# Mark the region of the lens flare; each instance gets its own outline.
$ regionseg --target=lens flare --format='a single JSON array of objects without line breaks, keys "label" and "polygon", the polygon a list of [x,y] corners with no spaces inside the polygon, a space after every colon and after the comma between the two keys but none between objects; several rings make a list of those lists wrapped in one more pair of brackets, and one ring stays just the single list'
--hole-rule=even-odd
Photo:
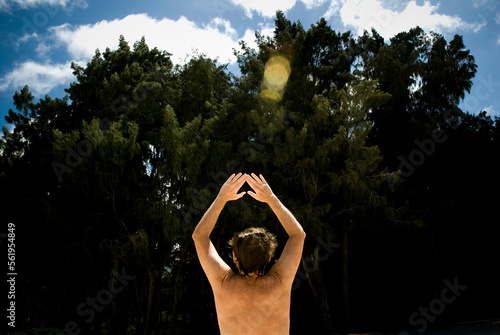
[{"label": "lens flare", "polygon": [[283,95],[285,87],[289,77],[291,70],[289,61],[285,57],[281,56],[273,56],[266,64],[264,74],[263,82],[261,86],[261,96],[264,98],[273,100],[280,101]]}]

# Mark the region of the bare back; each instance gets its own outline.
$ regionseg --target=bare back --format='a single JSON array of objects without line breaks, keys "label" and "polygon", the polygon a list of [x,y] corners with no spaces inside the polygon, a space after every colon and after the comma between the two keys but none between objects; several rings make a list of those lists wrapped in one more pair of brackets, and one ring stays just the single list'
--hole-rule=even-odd
[{"label": "bare back", "polygon": [[278,274],[271,271],[268,275],[251,278],[236,274],[230,270],[220,286],[214,288],[215,303],[216,307],[221,335],[238,335],[242,334],[249,335],[289,335],[290,320],[289,317],[291,288],[289,284],[284,284],[280,279]]},{"label": "bare back", "polygon": [[[192,235],[200,263],[211,285],[214,294],[219,326],[222,335],[288,335],[290,327],[290,309],[291,289],[295,275],[299,265],[306,235],[301,226],[292,214],[273,193],[262,175],[244,175],[240,174],[231,176],[221,188],[219,194],[197,225]],[[222,259],[215,248],[209,237],[220,213],[227,201],[240,199],[245,193],[236,193],[246,181],[254,191],[247,193],[257,200],[267,203],[276,215],[289,237],[279,259],[272,267],[267,275],[258,277],[247,277],[234,273],[231,269]]]}]

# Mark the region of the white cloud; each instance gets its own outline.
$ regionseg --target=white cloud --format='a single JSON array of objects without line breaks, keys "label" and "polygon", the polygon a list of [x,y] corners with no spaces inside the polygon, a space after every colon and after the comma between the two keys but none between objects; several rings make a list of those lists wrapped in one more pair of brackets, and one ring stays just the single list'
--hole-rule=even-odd
[{"label": "white cloud", "polygon": [[146,14],[133,14],[121,19],[110,21],[105,20],[92,25],[74,26],[67,24],[51,28],[56,44],[61,44],[66,48],[71,57],[78,60],[89,60],[98,48],[102,53],[106,48],[117,49],[119,36],[123,35],[125,39],[130,45],[139,40],[144,36],[149,47],[155,47],[173,54],[172,58],[175,63],[180,63],[195,51],[206,55],[223,63],[236,61],[231,48],[237,48],[237,33],[228,21],[219,18],[213,19],[207,26],[199,27],[193,22],[182,16],[176,21],[165,18],[158,20],[150,17]]},{"label": "white cloud", "polygon": [[74,76],[70,67],[71,62],[64,64],[52,64],[50,63],[42,64],[32,61],[28,61],[19,65],[0,79],[0,91],[4,91],[12,89],[19,89],[27,85],[29,86],[31,92],[38,96],[43,96],[59,85],[67,83],[72,80]]},{"label": "white cloud", "polygon": [[481,22],[473,23],[466,22],[457,16],[446,15],[438,13],[439,5],[433,6],[430,1],[426,1],[421,5],[417,4],[417,0],[411,0],[407,2],[405,8],[398,11],[386,8],[381,0],[344,0],[339,7],[337,0],[334,0],[334,6],[324,15],[328,17],[338,14],[345,26],[354,26],[358,34],[362,34],[364,30],[370,31],[374,27],[380,35],[387,39],[403,31],[408,31],[418,25],[427,32],[432,31],[440,33],[451,32],[455,32],[458,30],[471,30],[476,32],[486,25],[486,20],[483,18]]},{"label": "white cloud", "polygon": [[246,0],[231,0],[235,5],[239,5],[243,7],[247,16],[252,18],[252,12],[255,11],[260,15],[266,17],[273,17],[276,13],[277,9],[285,12],[290,9],[296,4],[296,0],[254,0],[250,1]]},{"label": "white cloud", "polygon": [[[251,29],[246,29],[244,36],[240,39],[245,42],[248,47],[253,49],[258,50],[258,46],[255,40],[255,31]],[[270,36],[270,37],[274,36],[274,25],[261,25],[260,29],[258,30],[262,36]],[[239,48],[235,49],[239,51]]]},{"label": "white cloud", "polygon": [[[327,0],[301,0],[305,5],[307,9],[311,9],[322,5],[327,2],[329,1]],[[331,1],[334,2],[335,2],[335,0]]]},{"label": "white cloud", "polygon": [[500,117],[500,111],[495,110],[493,107],[493,105],[486,107],[482,110],[486,111],[487,115],[491,116],[492,118],[495,117]]},{"label": "white cloud", "polygon": [[490,0],[474,0],[472,1],[473,3],[473,7],[476,8],[477,8],[490,2]]},{"label": "white cloud", "polygon": [[205,26],[206,29],[213,30],[218,30],[220,26],[221,27],[224,28],[224,32],[223,30],[224,35],[231,37],[233,39],[237,39],[237,31],[233,28],[232,27],[230,21],[217,17],[216,18],[212,20],[209,24]]},{"label": "white cloud", "polygon": [[495,17],[495,22],[498,24],[500,24],[500,13],[497,13]]},{"label": "white cloud", "polygon": [[229,0],[234,4],[243,7],[247,16],[250,18],[252,18],[254,12],[264,17],[270,18],[274,16],[278,10],[285,12],[294,7],[297,1],[301,1],[305,5],[307,9],[311,9],[322,5],[329,1],[338,1],[336,0],[254,0],[250,1],[246,0]]},{"label": "white cloud", "polygon": [[[239,50],[238,40],[243,39],[251,48],[257,48],[255,41],[255,31],[248,29],[240,39],[238,34],[229,21],[219,18],[214,19],[203,27],[198,26],[184,17],[180,17],[177,21],[167,19],[157,20],[145,14],[138,14],[111,21],[103,21],[90,25],[73,26],[69,24],[49,28],[49,36],[43,35],[26,36],[26,41],[35,39],[38,43],[37,51],[40,59],[46,59],[59,48],[65,49],[69,53],[69,58],[78,63],[83,64],[89,61],[95,54],[97,48],[103,53],[107,47],[114,51],[118,46],[119,36],[123,35],[131,47],[144,36],[149,47],[167,51],[172,54],[172,61],[176,64],[181,64],[195,54],[203,54],[213,59],[218,59],[220,63],[236,64],[236,58],[233,53],[233,48]],[[60,85],[66,85],[75,78],[70,68],[71,60],[65,64],[55,64],[49,61],[41,63],[30,60],[19,65],[9,73],[0,78],[0,91],[18,89],[28,84],[32,92],[37,95],[44,95]],[[269,26],[261,26],[261,34],[272,36],[274,28]]]},{"label": "white cloud", "polygon": [[323,16],[324,18],[329,19],[335,15],[338,14],[342,6],[342,0],[331,0],[329,7],[327,11]]},{"label": "white cloud", "polygon": [[87,4],[85,0],[0,0],[0,11],[10,11],[13,9],[24,9],[37,7],[42,6],[59,6],[67,9],[71,9],[77,7],[81,7],[86,8]]}]

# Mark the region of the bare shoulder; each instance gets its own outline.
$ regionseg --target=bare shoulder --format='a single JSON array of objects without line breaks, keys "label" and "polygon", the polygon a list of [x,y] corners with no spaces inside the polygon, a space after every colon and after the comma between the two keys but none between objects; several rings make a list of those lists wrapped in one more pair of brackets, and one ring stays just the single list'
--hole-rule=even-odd
[{"label": "bare shoulder", "polygon": [[228,271],[225,276],[223,281],[223,285],[231,286],[233,285],[256,286],[276,286],[281,282],[279,274],[273,271],[269,271],[269,273],[265,275],[254,278],[250,278],[239,274],[237,274],[233,271]]},{"label": "bare shoulder", "polygon": [[299,235],[293,236],[289,238],[279,259],[273,266],[269,272],[269,273],[274,275],[279,280],[291,286],[296,274],[302,255],[305,238],[305,233]]},{"label": "bare shoulder", "polygon": [[238,295],[241,299],[244,295],[248,299],[255,299],[264,296],[269,295],[274,292],[286,290],[286,287],[281,279],[279,274],[271,270],[268,274],[254,278],[249,278],[235,273],[231,271],[231,273],[228,273],[224,279],[221,288],[221,293],[225,295]]}]

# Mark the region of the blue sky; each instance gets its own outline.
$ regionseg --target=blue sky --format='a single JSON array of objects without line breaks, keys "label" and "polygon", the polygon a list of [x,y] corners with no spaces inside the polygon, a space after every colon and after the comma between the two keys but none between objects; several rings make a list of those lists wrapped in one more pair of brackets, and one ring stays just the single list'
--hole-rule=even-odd
[{"label": "blue sky", "polygon": [[70,68],[71,61],[85,66],[97,49],[104,51],[106,47],[113,49],[117,48],[119,35],[123,35],[131,45],[145,35],[147,45],[171,52],[174,63],[181,64],[195,53],[204,54],[225,64],[230,64],[229,69],[236,69],[233,47],[238,49],[238,41],[245,40],[250,46],[254,45],[254,32],[259,31],[265,35],[273,35],[275,10],[282,10],[291,21],[299,20],[306,29],[324,16],[332,28],[341,32],[349,30],[356,36],[372,26],[387,40],[397,33],[419,25],[427,32],[433,31],[442,34],[449,42],[455,34],[462,35],[466,46],[475,58],[478,69],[472,90],[460,105],[463,110],[474,114],[484,110],[493,116],[500,116],[500,67],[498,63],[500,52],[500,3],[496,0],[421,0],[236,0],[140,0],[0,0],[0,126],[6,125],[4,116],[10,109],[14,109],[12,95],[27,84],[37,100],[47,94],[54,98],[65,96],[64,89],[75,79]]}]

